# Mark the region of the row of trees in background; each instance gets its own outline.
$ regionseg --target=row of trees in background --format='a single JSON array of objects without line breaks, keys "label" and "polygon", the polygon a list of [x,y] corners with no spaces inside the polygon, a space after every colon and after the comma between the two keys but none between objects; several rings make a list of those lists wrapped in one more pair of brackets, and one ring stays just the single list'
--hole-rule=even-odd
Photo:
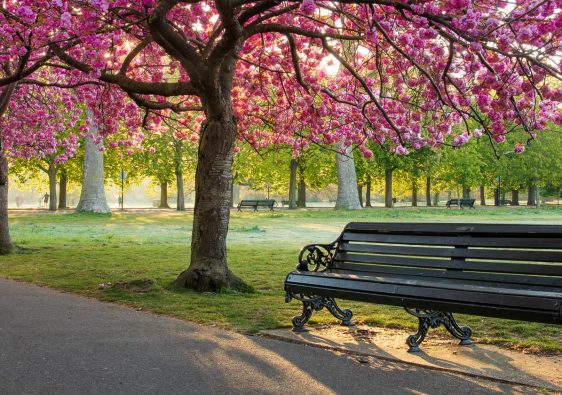
[{"label": "row of trees in background", "polygon": [[[486,204],[484,198],[492,196],[491,190],[497,186],[498,176],[501,181],[502,199],[506,199],[506,192],[510,193],[509,199],[515,206],[519,201],[519,190],[527,191],[528,204],[534,204],[535,188],[539,187],[553,193],[558,192],[562,184],[562,133],[556,129],[541,132],[540,138],[530,143],[523,153],[506,150],[514,144],[497,145],[484,138],[472,140],[461,148],[421,149],[407,155],[394,155],[383,145],[372,145],[373,157],[368,159],[350,149],[345,154],[314,145],[295,158],[290,147],[279,146],[269,150],[256,150],[247,144],[243,145],[234,162],[234,183],[262,193],[267,191],[282,197],[289,202],[289,208],[306,207],[307,190],[320,191],[334,184],[338,185],[336,208],[349,209],[372,206],[372,192],[384,196],[385,207],[392,207],[395,196],[408,199],[417,207],[419,194],[425,194],[425,206],[438,205],[440,191],[451,191],[453,196],[471,197],[472,192],[478,188],[482,206]],[[77,210],[89,212],[109,212],[104,196],[104,172],[113,184],[120,184],[120,173],[125,171],[127,184],[136,184],[149,177],[160,189],[159,208],[169,208],[168,199],[170,186],[176,187],[176,210],[185,210],[185,196],[193,193],[193,188],[184,188],[185,184],[192,186],[196,162],[196,139],[190,139],[188,134],[171,129],[168,133],[156,133],[146,136],[141,149],[133,150],[127,147],[119,147],[102,153],[90,138],[84,138],[75,157],[63,163],[56,164],[55,154],[32,160],[14,159],[10,172],[23,184],[43,173],[47,175],[49,180],[50,210],[68,207],[66,197],[68,184],[82,185],[82,194]],[[507,138],[514,140],[521,137],[515,134]],[[356,170],[350,175],[349,164]],[[346,174],[338,178],[338,171]]]}]

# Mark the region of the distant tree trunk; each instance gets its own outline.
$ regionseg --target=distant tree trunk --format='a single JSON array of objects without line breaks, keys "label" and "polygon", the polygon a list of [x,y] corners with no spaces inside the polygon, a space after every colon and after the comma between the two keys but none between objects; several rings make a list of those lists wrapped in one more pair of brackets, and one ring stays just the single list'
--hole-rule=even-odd
[{"label": "distant tree trunk", "polygon": [[[94,142],[90,137],[86,136],[85,140],[84,157],[81,194],[79,202],[76,208],[76,212],[109,213],[110,209],[107,203],[104,187],[104,155],[99,149],[99,145]],[[93,135],[95,140],[98,136],[98,129],[93,121],[93,117],[91,110],[87,109],[87,114],[91,121],[89,128],[89,134]]]},{"label": "distant tree trunk", "polygon": [[433,196],[433,206],[439,206],[439,192],[435,192]]},{"label": "distant tree trunk", "polygon": [[306,184],[304,176],[303,171],[301,171],[299,176],[300,176],[299,180],[298,189],[298,197],[297,206],[301,208],[305,208],[306,206]]},{"label": "distant tree trunk", "polygon": [[371,200],[371,179],[369,175],[367,175],[366,190],[365,203],[365,207],[372,207]]},{"label": "distant tree trunk", "polygon": [[292,158],[290,162],[290,171],[289,194],[289,209],[297,209],[297,174],[298,162],[296,158]]},{"label": "distant tree trunk", "polygon": [[363,186],[358,184],[357,189],[360,205],[362,208],[363,206]]},{"label": "distant tree trunk", "polygon": [[59,194],[58,207],[59,209],[63,209],[67,208],[67,187],[68,181],[67,172],[65,168],[59,170],[60,175],[59,180]]},{"label": "distant tree trunk", "polygon": [[185,211],[185,196],[183,178],[183,174],[181,171],[175,173],[176,179],[177,194],[176,205],[176,210],[179,211]]},{"label": "distant tree trunk", "polygon": [[533,183],[530,183],[528,187],[528,195],[527,204],[528,206],[532,206],[536,205],[536,198],[535,200],[536,191],[535,187]]},{"label": "distant tree trunk", "polygon": [[431,207],[432,206],[431,197],[431,178],[428,176],[426,179],[426,191],[425,189],[426,205],[427,207]]},{"label": "distant tree trunk", "polygon": [[480,204],[481,206],[485,206],[486,204],[485,189],[484,185],[481,185],[480,188]]},{"label": "distant tree trunk", "polygon": [[8,163],[0,140],[0,256],[14,252],[14,246],[11,240],[9,231],[8,220]]},{"label": "distant tree trunk", "polygon": [[514,206],[519,206],[519,190],[517,189],[512,189],[511,194],[512,195],[511,200],[511,205]]},{"label": "distant tree trunk", "polygon": [[170,208],[168,202],[168,182],[166,181],[161,181],[160,184],[160,203],[158,208]]},{"label": "distant tree trunk", "polygon": [[393,206],[392,185],[392,181],[393,169],[388,167],[385,171],[385,207],[388,208],[392,208]]},{"label": "distant tree trunk", "polygon": [[414,182],[412,186],[412,194],[411,203],[412,207],[417,207],[418,203],[418,187],[416,182]]},{"label": "distant tree trunk", "polygon": [[350,210],[363,208],[359,196],[354,158],[351,145],[346,147],[343,141],[337,145],[336,159],[337,171],[338,191],[335,209],[345,209]]},{"label": "distant tree trunk", "polygon": [[182,148],[183,145],[182,140],[174,140],[175,155],[174,159],[175,163],[175,171],[177,192],[176,205],[176,211],[185,211],[185,196],[183,178],[183,169],[182,165],[183,161]]},{"label": "distant tree trunk", "polygon": [[463,198],[468,199],[470,198],[470,187],[466,186],[463,186]]},{"label": "distant tree trunk", "polygon": [[57,169],[54,163],[49,163],[48,173],[49,183],[49,211],[56,211],[57,209]]}]

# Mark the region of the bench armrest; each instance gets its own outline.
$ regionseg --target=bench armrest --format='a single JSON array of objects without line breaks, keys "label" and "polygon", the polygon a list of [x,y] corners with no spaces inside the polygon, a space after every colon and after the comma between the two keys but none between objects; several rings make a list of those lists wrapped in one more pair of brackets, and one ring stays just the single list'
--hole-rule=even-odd
[{"label": "bench armrest", "polygon": [[329,268],[330,268],[337,248],[337,241],[329,244],[313,244],[305,246],[300,252],[298,260],[299,262],[296,269],[299,271],[324,271]]}]

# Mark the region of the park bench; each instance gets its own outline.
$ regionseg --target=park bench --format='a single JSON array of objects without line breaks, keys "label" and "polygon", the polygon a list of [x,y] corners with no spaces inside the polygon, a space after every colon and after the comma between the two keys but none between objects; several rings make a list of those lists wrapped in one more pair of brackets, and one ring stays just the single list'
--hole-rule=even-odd
[{"label": "park bench", "polygon": [[447,209],[452,207],[450,206],[460,206],[461,209],[465,207],[467,207],[475,209],[474,205],[475,203],[475,199],[466,198],[462,198],[460,199],[449,199],[446,204]]},{"label": "park bench", "polygon": [[335,298],[399,306],[419,319],[418,331],[406,339],[410,352],[417,352],[429,329],[442,325],[464,345],[471,344],[471,328],[456,323],[453,313],[459,313],[562,325],[562,226],[558,225],[394,223],[365,223],[353,222],[348,224],[334,243],[305,246],[300,253],[297,270],[288,274],[285,281],[286,301],[297,300],[303,303],[302,314],[293,318],[293,330],[301,331],[313,312],[325,307],[344,325],[351,325],[352,312],[337,305]]},{"label": "park bench", "polygon": [[237,207],[238,211],[242,211],[240,210],[245,207],[250,207],[254,209],[254,211],[257,211],[258,207],[267,207],[271,210],[273,210],[274,206],[276,203],[276,201],[272,199],[264,199],[262,200],[241,200]]},{"label": "park bench", "polygon": [[281,205],[282,203],[282,207],[287,206],[291,205],[290,204],[290,201],[288,200],[282,200]]}]

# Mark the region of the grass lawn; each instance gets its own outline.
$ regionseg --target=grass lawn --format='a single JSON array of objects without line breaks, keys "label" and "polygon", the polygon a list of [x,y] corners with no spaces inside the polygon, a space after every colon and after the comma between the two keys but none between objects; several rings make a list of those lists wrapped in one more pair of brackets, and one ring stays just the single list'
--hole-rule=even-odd
[{"label": "grass lawn", "polygon": [[[338,212],[328,209],[290,211],[233,213],[229,232],[229,266],[256,290],[253,294],[232,292],[199,294],[188,290],[175,289],[170,285],[188,263],[192,214],[170,212],[118,213],[111,215],[89,215],[37,213],[12,213],[11,229],[14,242],[23,249],[17,254],[0,257],[0,276],[31,282],[108,301],[120,303],[187,320],[248,332],[264,329],[290,326],[291,317],[301,312],[298,302],[285,303],[282,286],[285,275],[294,268],[300,247],[307,243],[333,241],[346,223],[353,220],[376,221],[562,223],[562,208],[548,208],[538,209],[522,207],[518,208],[478,208],[474,210],[423,208],[372,209],[353,212]],[[472,316],[459,316],[459,322],[472,326],[475,340],[537,351],[562,353],[562,331],[559,326],[529,323]],[[415,329],[417,320],[399,308],[341,301],[341,307],[352,307],[357,321],[375,325]],[[311,323],[337,322],[329,313],[323,311],[314,315]],[[147,292],[139,292],[134,286],[134,280],[149,279],[154,282]],[[99,287],[102,282],[115,284],[121,281],[131,283],[131,288]]]}]

